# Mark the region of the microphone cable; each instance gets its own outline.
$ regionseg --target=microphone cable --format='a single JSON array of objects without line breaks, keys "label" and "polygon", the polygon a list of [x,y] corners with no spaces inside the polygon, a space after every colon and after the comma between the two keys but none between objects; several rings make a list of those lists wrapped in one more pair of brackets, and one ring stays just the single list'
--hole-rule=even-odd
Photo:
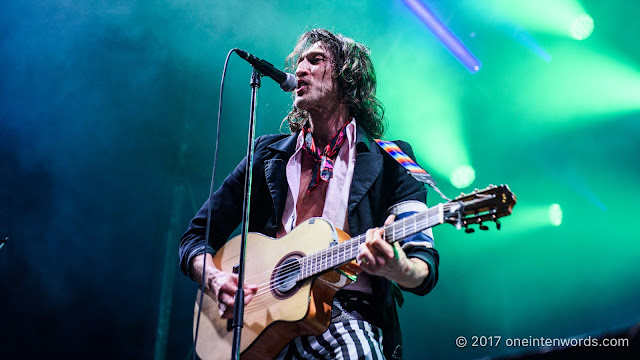
[{"label": "microphone cable", "polygon": [[196,360],[196,347],[198,336],[204,294],[204,290],[206,278],[205,274],[206,266],[207,247],[209,240],[210,232],[211,212],[212,212],[210,200],[214,191],[214,185],[215,173],[217,162],[220,128],[224,83],[228,64],[231,54],[237,50],[234,48],[229,51],[226,57],[223,69],[220,88],[217,121],[216,135],[215,144],[213,165],[210,189],[208,200],[207,219],[205,234],[205,242],[203,246],[203,253],[205,256],[202,267],[202,277],[200,285],[200,296],[197,315],[193,345],[192,350],[193,360]]}]

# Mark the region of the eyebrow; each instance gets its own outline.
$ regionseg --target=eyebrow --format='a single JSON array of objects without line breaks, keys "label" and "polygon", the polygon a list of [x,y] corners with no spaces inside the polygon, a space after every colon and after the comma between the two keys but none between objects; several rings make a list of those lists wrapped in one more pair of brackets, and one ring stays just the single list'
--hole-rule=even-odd
[{"label": "eyebrow", "polygon": [[311,51],[308,50],[302,53],[299,58],[298,57],[297,63],[299,63],[305,58],[307,58],[311,56],[321,55],[325,56],[327,51],[321,48],[319,48]]}]

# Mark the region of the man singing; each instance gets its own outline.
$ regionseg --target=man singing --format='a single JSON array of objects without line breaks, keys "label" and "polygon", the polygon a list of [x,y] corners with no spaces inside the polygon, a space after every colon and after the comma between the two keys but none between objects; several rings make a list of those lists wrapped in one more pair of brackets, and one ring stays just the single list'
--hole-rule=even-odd
[{"label": "man singing", "polygon": [[[291,135],[263,135],[256,139],[249,230],[273,237],[282,237],[302,222],[313,217],[322,217],[351,235],[366,234],[366,242],[361,246],[357,261],[363,271],[354,282],[339,291],[334,299],[331,324],[324,333],[312,336],[302,335],[290,342],[278,355],[279,359],[315,358],[334,359],[393,359],[402,357],[400,330],[396,309],[396,301],[403,301],[400,289],[420,295],[427,294],[437,283],[439,258],[429,229],[390,245],[383,238],[382,225],[417,212],[426,211],[426,189],[372,139],[382,137],[384,130],[382,106],[376,98],[376,78],[367,47],[343,36],[320,28],[302,34],[287,61],[298,79],[291,112],[287,115]],[[198,283],[204,278],[206,288],[217,299],[219,313],[225,319],[233,316],[234,296],[237,290],[237,275],[216,269],[211,256],[222,247],[241,220],[246,158],[234,170],[194,217],[180,244],[180,265],[183,272]],[[257,286],[249,282],[244,285],[246,305],[256,296]],[[208,205],[212,207],[210,239],[204,240]],[[413,159],[412,147],[398,140],[398,145]],[[202,275],[202,265],[206,260],[206,273]]]}]

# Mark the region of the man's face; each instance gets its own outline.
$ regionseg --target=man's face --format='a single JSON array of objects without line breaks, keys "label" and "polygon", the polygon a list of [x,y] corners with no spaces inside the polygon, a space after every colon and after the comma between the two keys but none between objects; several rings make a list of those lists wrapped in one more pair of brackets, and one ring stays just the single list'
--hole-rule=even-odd
[{"label": "man's face", "polygon": [[296,75],[298,80],[298,86],[295,93],[294,105],[299,109],[308,111],[321,110],[324,108],[332,107],[339,103],[337,83],[333,77],[332,58],[332,54],[326,50],[323,44],[319,42],[314,44],[302,53],[298,60],[296,71]]}]

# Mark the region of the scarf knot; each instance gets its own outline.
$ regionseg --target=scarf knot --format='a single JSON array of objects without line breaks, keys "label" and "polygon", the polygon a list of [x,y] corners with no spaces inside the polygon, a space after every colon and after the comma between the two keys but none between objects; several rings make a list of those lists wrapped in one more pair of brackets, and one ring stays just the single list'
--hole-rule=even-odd
[{"label": "scarf knot", "polygon": [[303,146],[307,154],[314,160],[315,164],[313,168],[312,178],[307,191],[308,194],[319,185],[321,181],[327,182],[333,177],[334,163],[342,144],[346,141],[346,128],[349,123],[347,121],[338,132],[322,150],[316,147],[310,127],[309,121],[303,127]]}]

